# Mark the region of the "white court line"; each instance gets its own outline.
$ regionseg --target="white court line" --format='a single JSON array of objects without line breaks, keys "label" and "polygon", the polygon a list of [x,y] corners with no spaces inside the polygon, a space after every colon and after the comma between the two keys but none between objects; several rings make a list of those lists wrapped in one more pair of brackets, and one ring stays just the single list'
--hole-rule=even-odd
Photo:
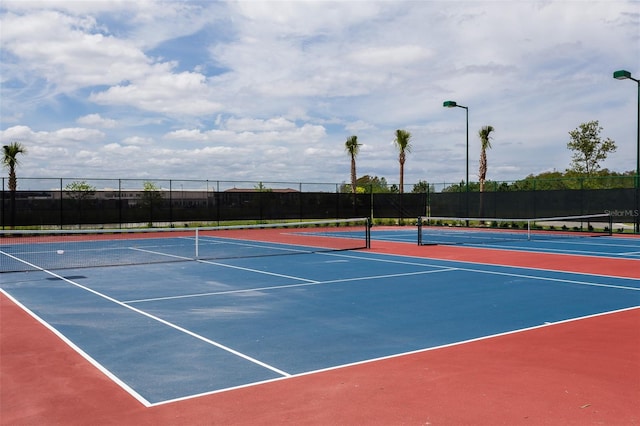
[{"label": "white court line", "polygon": [[[529,252],[544,252],[566,254],[570,254],[574,253],[581,254],[591,254],[607,258],[619,258],[626,255],[633,256],[640,255],[640,252],[622,252],[622,253],[607,251],[575,250],[569,249],[539,248],[531,247],[536,245],[557,244],[580,246],[597,246],[609,248],[627,248],[634,247],[636,244],[621,244],[619,240],[612,242],[596,242],[593,240],[604,241],[612,241],[617,237],[608,237],[602,236],[597,238],[581,237],[575,239],[569,238],[559,238],[558,240],[548,239],[532,239],[528,241],[526,246],[512,244],[508,245],[501,244],[498,242],[494,243],[476,244],[469,243],[466,246],[482,248],[499,248],[511,250],[516,249]],[[512,243],[518,242],[518,240],[513,240]]]},{"label": "white court line", "polygon": [[[208,296],[270,290],[291,288],[315,285],[388,278],[406,276],[428,274],[438,272],[448,272],[458,270],[488,274],[521,278],[543,281],[561,282],[565,283],[597,287],[611,288],[636,291],[640,291],[640,288],[575,280],[555,278],[505,272],[489,271],[479,269],[459,267],[447,267],[420,262],[373,258],[352,255],[332,253],[319,253],[320,255],[350,258],[371,261],[427,267],[434,267],[439,269],[432,271],[423,271],[408,273],[403,273],[361,277],[323,281],[319,281],[305,280],[304,278],[284,275],[242,267],[207,261],[201,261],[201,262],[263,274],[279,276],[309,282],[287,285],[216,292],[212,292],[134,300],[127,301],[127,303],[139,303],[144,302]],[[560,271],[548,271],[553,272],[567,273]],[[522,269],[532,269],[530,268],[519,268]],[[578,274],[579,275],[590,275],[588,274]],[[508,267],[497,265],[499,267]]]},{"label": "white court line", "polygon": [[152,406],[159,406],[201,397],[225,392],[237,389],[251,387],[263,384],[296,378],[341,369],[393,359],[433,351],[450,347],[454,347],[472,343],[525,332],[542,328],[573,322],[584,320],[591,318],[623,312],[640,308],[640,306],[635,306],[627,308],[575,318],[553,322],[547,322],[543,324],[481,337],[425,348],[354,362],[295,374],[285,378],[278,378],[262,381],[250,383],[243,385],[206,392],[163,401],[152,404]]},{"label": "white court line", "polygon": [[442,268],[438,270],[423,271],[382,275],[357,277],[324,281],[320,281],[283,285],[233,290],[219,291],[215,292],[197,293],[184,295],[160,297],[125,301],[124,303],[138,303],[154,301],[161,301],[188,298],[203,297],[207,296],[222,295],[246,293],[273,290],[292,288],[310,286],[369,280],[429,274],[440,272],[446,272],[458,268]]},{"label": "white court line", "polygon": [[608,237],[598,237],[594,238],[588,237],[578,237],[577,239],[567,238],[559,238],[558,240],[548,239],[533,239],[529,241],[542,244],[545,243],[560,243],[568,245],[586,245],[591,246],[614,247],[625,247],[623,248],[634,247],[638,243],[620,244],[618,239],[615,243],[597,242],[595,241],[613,241],[605,239]]},{"label": "white court line", "polygon": [[135,250],[176,258],[187,260],[194,260],[200,263],[202,263],[214,265],[232,269],[237,269],[267,275],[277,276],[277,277],[293,279],[306,282],[313,283],[317,283],[317,281],[298,277],[275,273],[249,268],[226,264],[207,260],[195,259],[188,257],[181,256],[168,254],[164,253],[141,249],[135,248],[131,248]]},{"label": "white court line", "polygon": [[486,248],[496,248],[510,250],[517,250],[534,253],[547,253],[563,255],[594,255],[598,257],[618,259],[626,255],[633,255],[637,254],[633,252],[627,253],[621,253],[583,250],[563,249],[557,249],[544,247],[540,248],[530,247],[532,246],[510,245],[488,243],[486,244],[465,244],[469,247]]},{"label": "white court line", "polygon": [[53,333],[82,357],[106,376],[146,407],[153,405],[132,388],[103,366],[78,346],[50,324],[17,300],[5,291],[0,288],[0,292],[7,297],[29,315]]},{"label": "white court line", "polygon": [[[566,283],[600,287],[614,288],[627,290],[640,291],[640,288],[598,283],[590,283],[590,282],[539,276],[493,271],[461,267],[455,267],[450,270],[458,270],[488,274],[526,278],[545,281],[566,282]],[[515,268],[527,270],[536,270],[540,271],[567,274],[606,277],[627,280],[637,280],[632,278],[609,276],[603,275],[587,274],[574,272],[558,271],[542,269],[511,266],[497,265],[478,263],[479,264],[487,266],[505,268]],[[378,259],[352,255],[327,253],[322,255],[335,256],[341,256],[374,261],[427,266],[432,267],[438,267],[445,268],[441,266],[425,263],[400,261],[385,259]],[[443,260],[443,262],[463,263],[472,264],[474,262],[465,262],[459,261]],[[427,258],[416,258],[419,259],[432,260]]]},{"label": "white court line", "polygon": [[194,258],[193,257],[189,257],[177,255],[170,254],[162,252],[153,251],[153,250],[144,249],[137,247],[126,247],[131,250],[136,251],[153,254],[184,260],[194,260]]},{"label": "white court line", "polygon": [[[0,250],[0,254],[4,254],[13,259],[68,283],[118,305],[163,324],[197,339],[258,365],[277,373],[285,377],[291,376],[286,372],[268,364],[213,340],[207,338],[175,324],[156,316],[127,304],[123,302],[66,278],[53,272],[18,258]],[[80,355],[84,355],[80,351]]]},{"label": "white court line", "polygon": [[640,291],[640,288],[636,287],[623,286],[610,284],[594,283],[583,281],[545,277],[536,276],[532,275],[518,274],[504,272],[490,271],[484,271],[475,269],[459,268],[460,270],[473,272],[487,274],[507,276],[511,277],[524,278],[545,281],[561,282],[565,283],[583,285],[588,286],[612,288],[636,291]]}]

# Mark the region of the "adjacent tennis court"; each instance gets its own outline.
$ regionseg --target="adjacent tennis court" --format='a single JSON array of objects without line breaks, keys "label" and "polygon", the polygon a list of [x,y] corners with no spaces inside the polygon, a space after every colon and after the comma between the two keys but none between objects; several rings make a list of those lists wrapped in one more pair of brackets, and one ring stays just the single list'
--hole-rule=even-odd
[{"label": "adjacent tennis court", "polygon": [[[580,268],[556,269],[502,265],[475,259],[461,252],[457,260],[438,258],[437,246],[417,246],[417,227],[372,229],[360,220],[332,226],[299,227],[283,225],[253,229],[178,230],[159,232],[51,232],[46,235],[35,233],[5,236],[0,248],[2,293],[84,357],[86,361],[148,409],[280,382],[334,372],[348,377],[352,368],[362,364],[374,368],[384,362],[402,363],[412,355],[454,348],[461,350],[475,343],[540,330],[551,330],[566,324],[639,310],[640,296],[639,239],[610,236],[598,238],[547,240],[543,248],[538,241],[518,241],[519,247],[562,254],[567,262],[616,262],[621,274],[580,272]],[[640,370],[629,371],[631,378],[640,376]],[[19,420],[21,415],[12,411],[9,418]],[[505,257],[505,250],[496,250],[496,257]]]},{"label": "adjacent tennis court", "polygon": [[623,225],[612,222],[609,215],[597,214],[593,215],[534,219],[456,218],[420,217],[413,223],[404,226],[376,227],[372,232],[372,238],[379,241],[414,243],[427,246],[432,245],[458,246],[540,253],[585,255],[627,259],[640,259],[637,238],[621,232]]}]

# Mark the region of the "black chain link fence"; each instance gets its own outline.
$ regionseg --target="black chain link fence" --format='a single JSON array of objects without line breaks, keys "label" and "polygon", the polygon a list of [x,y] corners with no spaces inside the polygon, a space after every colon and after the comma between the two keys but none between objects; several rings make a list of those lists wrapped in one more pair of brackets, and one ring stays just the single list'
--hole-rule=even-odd
[{"label": "black chain link fence", "polygon": [[340,186],[335,184],[277,184],[195,181],[73,180],[20,180],[18,185],[35,188],[13,192],[6,190],[3,178],[3,189],[1,194],[0,223],[2,229],[13,227],[53,227],[94,226],[117,227],[144,226],[183,226],[193,223],[216,224],[233,221],[256,221],[330,219],[365,217],[392,219],[401,222],[423,216],[507,218],[536,218],[606,213],[612,214],[615,222],[630,224],[638,231],[640,190],[635,188],[538,190],[468,192],[461,186],[458,191],[435,192],[431,186],[426,186],[423,193],[354,193],[340,192]]}]

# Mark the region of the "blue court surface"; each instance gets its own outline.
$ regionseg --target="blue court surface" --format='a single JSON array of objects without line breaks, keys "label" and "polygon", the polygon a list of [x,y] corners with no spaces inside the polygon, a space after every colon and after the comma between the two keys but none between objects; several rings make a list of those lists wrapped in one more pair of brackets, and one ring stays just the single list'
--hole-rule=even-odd
[{"label": "blue court surface", "polygon": [[202,261],[7,273],[0,274],[1,289],[86,356],[92,362],[146,406],[209,393],[472,340],[628,308],[640,306],[640,280],[375,254],[366,250]]},{"label": "blue court surface", "polygon": [[[488,230],[466,230],[462,229],[450,230],[442,228],[423,232],[427,243],[431,240],[447,245],[463,245],[467,247],[474,247],[525,251],[541,253],[568,254],[631,259],[640,259],[640,238],[619,235],[590,237],[577,235],[541,236],[536,236],[528,241],[523,233],[510,233]],[[384,229],[378,230],[374,227],[371,234],[372,240],[412,243],[417,244],[417,231],[415,225],[396,229]]]}]

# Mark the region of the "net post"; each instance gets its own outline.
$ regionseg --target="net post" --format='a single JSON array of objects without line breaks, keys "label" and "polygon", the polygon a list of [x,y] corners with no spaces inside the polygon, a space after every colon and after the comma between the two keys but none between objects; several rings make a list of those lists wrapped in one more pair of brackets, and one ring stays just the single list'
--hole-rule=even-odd
[{"label": "net post", "polygon": [[372,218],[367,216],[365,225],[366,227],[365,237],[366,241],[365,240],[366,249],[370,249],[371,247],[371,228],[373,224]]},{"label": "net post", "polygon": [[197,227],[195,230],[195,259],[198,260],[199,258],[199,230]]},{"label": "net post", "polygon": [[613,216],[610,212],[608,216],[608,220],[609,230],[608,235],[611,236],[613,235]]},{"label": "net post", "polygon": [[417,241],[417,245],[420,246],[422,245],[422,218],[420,215],[417,219],[417,228],[418,232]]},{"label": "net post", "polygon": [[531,239],[531,225],[532,219],[527,219],[527,241],[530,241]]}]

